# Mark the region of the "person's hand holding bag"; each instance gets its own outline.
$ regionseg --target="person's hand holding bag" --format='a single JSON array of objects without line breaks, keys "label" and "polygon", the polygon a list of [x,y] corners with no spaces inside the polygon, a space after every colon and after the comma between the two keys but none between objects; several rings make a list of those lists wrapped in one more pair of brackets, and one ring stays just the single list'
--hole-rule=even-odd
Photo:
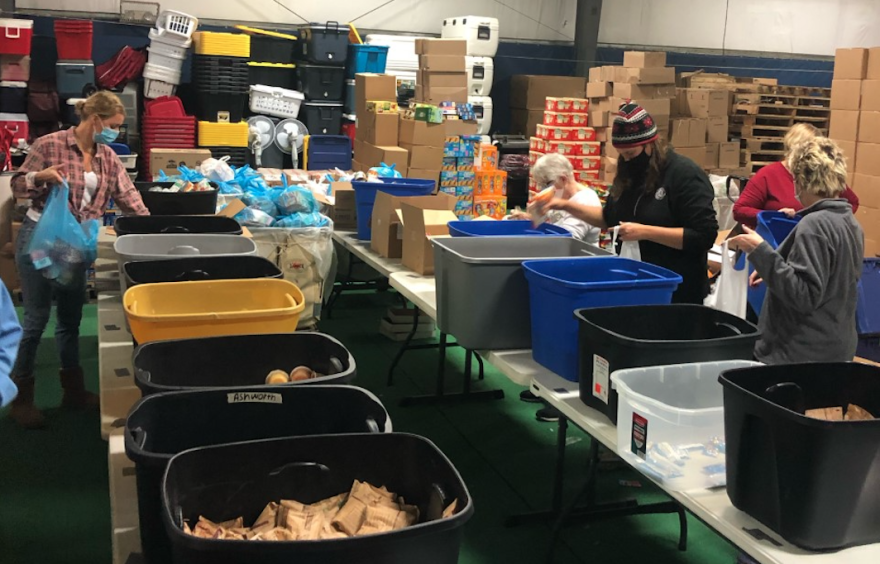
[{"label": "person's hand holding bag", "polygon": [[63,175],[63,168],[59,165],[54,165],[34,174],[34,182],[38,185],[59,185],[65,182],[65,179]]}]

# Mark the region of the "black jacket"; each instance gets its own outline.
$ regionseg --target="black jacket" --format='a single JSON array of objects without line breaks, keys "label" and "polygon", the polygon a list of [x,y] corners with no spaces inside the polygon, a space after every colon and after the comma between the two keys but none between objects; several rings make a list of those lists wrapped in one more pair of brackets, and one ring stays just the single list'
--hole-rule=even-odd
[{"label": "black jacket", "polygon": [[643,261],[672,270],[682,276],[683,281],[673,296],[673,302],[702,304],[708,292],[707,261],[707,252],[713,245],[718,233],[718,223],[713,205],[714,190],[703,170],[693,161],[670,150],[661,186],[652,194],[645,191],[644,186],[628,188],[616,201],[609,197],[604,210],[604,216],[607,226],[612,227],[622,222],[632,222],[663,227],[684,227],[683,249],[679,250],[649,241],[640,241],[641,257]]}]

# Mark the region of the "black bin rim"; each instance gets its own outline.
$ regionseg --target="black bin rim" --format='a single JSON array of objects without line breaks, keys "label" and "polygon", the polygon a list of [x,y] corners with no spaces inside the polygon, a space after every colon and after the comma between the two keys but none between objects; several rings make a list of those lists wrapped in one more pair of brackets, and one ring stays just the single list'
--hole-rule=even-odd
[{"label": "black bin rim", "polygon": [[[712,347],[718,344],[741,340],[751,340],[755,341],[761,337],[761,331],[755,324],[733,315],[710,307],[696,304],[664,304],[660,305],[636,305],[583,308],[576,309],[573,314],[577,321],[605,334],[610,337],[628,343],[637,344],[641,346],[667,346],[671,343],[684,344],[692,348]],[[625,316],[627,312],[667,309],[669,308],[690,309],[695,312],[709,312],[725,320],[725,325],[740,333],[736,335],[695,340],[641,339],[635,339],[626,335],[610,330],[597,324],[585,317],[583,312],[615,311]]]},{"label": "black bin rim", "polygon": [[[154,394],[143,397],[134,404],[128,414],[124,430],[124,442],[126,454],[130,460],[136,464],[143,464],[153,466],[163,465],[173,458],[173,454],[152,452],[147,450],[142,443],[135,438],[135,434],[129,423],[137,414],[140,410],[152,403],[161,403],[171,398],[199,397],[208,394],[253,393],[279,393],[279,386],[263,385],[265,386],[250,386],[243,388],[210,388],[194,390],[186,390]],[[367,389],[356,386],[346,385],[312,385],[314,386],[282,387],[283,392],[307,395],[315,395],[329,391],[339,391],[343,393],[359,393],[375,403],[385,413],[384,428],[378,429],[378,433],[393,433],[393,425],[387,409],[378,397]]]},{"label": "black bin rim", "polygon": [[[217,229],[223,229],[219,231],[215,230],[205,231],[183,231],[183,233],[206,233],[242,235],[241,226],[232,218],[222,216],[185,214],[173,216],[119,216],[114,223],[114,229],[118,236],[133,234],[165,234],[170,233],[167,229],[174,227],[181,227],[186,228],[185,224],[189,222],[195,224],[202,223],[206,224],[212,222],[218,224]],[[131,231],[137,228],[139,223],[147,224],[151,222],[166,222],[170,224],[162,231]],[[120,221],[123,225],[120,230]],[[127,224],[133,224],[127,228]],[[181,224],[176,226],[172,223]]]},{"label": "black bin rim", "polygon": [[[255,255],[242,255],[240,256],[214,256],[184,257],[177,259],[171,259],[152,261],[128,261],[123,264],[123,273],[126,279],[126,283],[128,288],[144,283],[156,283],[161,281],[138,282],[137,278],[139,274],[137,271],[141,269],[160,270],[171,267],[178,269],[184,269],[188,264],[200,267],[206,263],[224,263],[229,262],[247,264],[245,263],[259,264],[266,268],[266,274],[259,278],[283,278],[283,273],[271,260]],[[174,280],[163,280],[160,282],[171,282]],[[231,279],[229,276],[222,279]],[[216,279],[211,277],[205,279]],[[255,277],[247,277],[250,279]]]},{"label": "black bin rim", "polygon": [[341,539],[308,541],[272,541],[272,547],[308,546],[312,549],[338,550],[341,545],[348,547],[358,544],[369,544],[396,536],[412,537],[455,529],[460,527],[471,518],[474,512],[473,498],[458,469],[441,449],[431,440],[423,436],[410,433],[392,432],[373,434],[342,434],[318,435],[239,442],[190,449],[177,454],[169,461],[162,478],[161,487],[162,517],[173,543],[181,543],[193,548],[197,546],[222,547],[227,546],[232,547],[253,546],[253,540],[232,540],[202,539],[185,533],[176,524],[171,513],[167,492],[168,479],[174,465],[205,450],[233,449],[241,445],[263,444],[267,445],[278,444],[281,449],[283,443],[308,440],[369,437],[369,440],[386,440],[390,441],[403,437],[423,443],[435,453],[448,467],[461,486],[467,498],[467,504],[451,517],[418,524],[394,531]]},{"label": "black bin rim", "polygon": [[[253,385],[233,386],[235,387],[209,386],[196,388],[180,386],[173,386],[152,382],[148,371],[137,368],[137,357],[141,352],[150,348],[157,348],[171,343],[192,342],[208,342],[221,339],[232,340],[243,338],[276,337],[280,334],[253,334],[249,335],[217,336],[190,339],[178,339],[154,341],[137,346],[132,355],[135,383],[143,393],[149,394],[179,391],[228,388],[234,389],[255,387]],[[344,376],[350,379],[355,377],[357,373],[357,366],[351,351],[340,341],[331,335],[317,331],[311,332],[296,332],[287,334],[293,336],[319,336],[328,340],[346,351],[349,369],[345,372],[336,374],[330,374],[322,377],[304,381],[278,385],[282,387],[289,387],[325,385],[329,381],[334,381]]]}]

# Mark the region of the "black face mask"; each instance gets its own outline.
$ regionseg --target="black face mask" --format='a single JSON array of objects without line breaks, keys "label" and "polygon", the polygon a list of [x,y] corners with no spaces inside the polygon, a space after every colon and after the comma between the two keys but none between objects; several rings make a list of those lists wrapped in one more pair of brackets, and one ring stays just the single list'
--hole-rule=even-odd
[{"label": "black face mask", "polygon": [[632,159],[625,161],[625,167],[637,176],[644,175],[647,171],[650,161],[650,156],[645,149],[638,156]]}]

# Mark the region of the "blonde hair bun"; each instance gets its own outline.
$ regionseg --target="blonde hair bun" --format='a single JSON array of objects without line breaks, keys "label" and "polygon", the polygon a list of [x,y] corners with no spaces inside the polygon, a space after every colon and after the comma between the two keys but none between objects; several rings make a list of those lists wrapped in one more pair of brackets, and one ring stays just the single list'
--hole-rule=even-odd
[{"label": "blonde hair bun", "polygon": [[112,118],[118,115],[125,115],[125,109],[121,101],[117,95],[108,91],[98,91],[87,98],[76,103],[75,108],[77,115],[84,119],[96,115],[103,120]]}]

